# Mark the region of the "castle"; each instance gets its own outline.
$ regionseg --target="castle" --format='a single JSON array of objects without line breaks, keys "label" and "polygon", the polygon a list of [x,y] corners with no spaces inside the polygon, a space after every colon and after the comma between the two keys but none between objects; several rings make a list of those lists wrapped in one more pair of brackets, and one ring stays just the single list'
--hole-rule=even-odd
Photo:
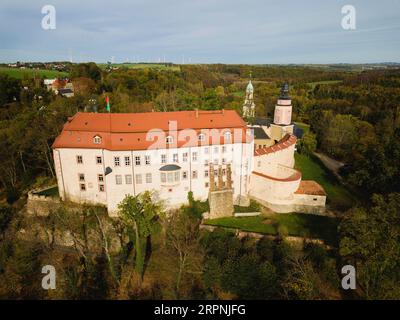
[{"label": "castle", "polygon": [[[170,208],[187,203],[187,192],[192,192],[195,199],[206,200],[211,192],[221,189],[227,190],[232,204],[248,206],[250,199],[255,199],[276,212],[320,212],[324,210],[326,195],[321,186],[312,181],[301,181],[301,173],[294,168],[294,157],[296,138],[293,134],[293,125],[291,121],[292,108],[286,83],[276,104],[273,124],[259,126],[249,125],[234,110],[158,112],[119,114],[107,113],[78,113],[70,117],[52,146],[60,199],[81,203],[93,203],[106,205],[110,216],[116,216],[118,212],[118,205],[127,194],[136,195],[146,190],[150,190]],[[255,109],[253,98],[254,89],[250,80],[246,90],[246,99],[243,109],[243,116],[254,117]],[[265,144],[257,146],[261,134]]]}]

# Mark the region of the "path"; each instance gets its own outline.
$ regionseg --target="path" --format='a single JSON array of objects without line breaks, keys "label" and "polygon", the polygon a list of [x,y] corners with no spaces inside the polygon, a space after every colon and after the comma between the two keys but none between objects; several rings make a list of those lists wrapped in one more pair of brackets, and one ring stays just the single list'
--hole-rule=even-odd
[{"label": "path", "polygon": [[344,163],[336,160],[324,154],[320,153],[314,152],[314,155],[319,158],[328,170],[330,170],[341,182],[342,178],[339,173],[340,168],[344,166]]}]

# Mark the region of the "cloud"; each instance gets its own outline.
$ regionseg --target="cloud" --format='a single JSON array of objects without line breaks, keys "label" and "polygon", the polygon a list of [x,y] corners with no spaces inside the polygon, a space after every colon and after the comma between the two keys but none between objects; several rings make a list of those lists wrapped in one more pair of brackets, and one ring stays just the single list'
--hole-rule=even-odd
[{"label": "cloud", "polygon": [[217,62],[228,63],[300,63],[397,61],[400,47],[399,30],[400,0],[352,0],[357,12],[357,31],[346,31],[341,28],[341,7],[348,2],[340,0],[330,1],[306,0],[302,1],[276,0],[167,0],[101,1],[52,0],[57,12],[57,30],[41,30],[41,7],[49,2],[40,0],[29,2],[2,0],[0,22],[0,61],[30,60],[40,61],[67,60],[71,52],[75,61],[86,60],[105,62],[113,55],[116,61],[134,60],[153,61],[165,56],[168,61],[181,62],[183,56],[199,63]]}]

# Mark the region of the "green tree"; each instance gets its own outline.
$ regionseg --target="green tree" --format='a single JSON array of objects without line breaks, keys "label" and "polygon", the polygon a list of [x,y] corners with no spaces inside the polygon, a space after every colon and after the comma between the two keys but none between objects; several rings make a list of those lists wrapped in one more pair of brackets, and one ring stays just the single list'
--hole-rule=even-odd
[{"label": "green tree", "polygon": [[357,283],[360,290],[359,292],[362,297],[369,299],[400,299],[400,223],[400,193],[394,193],[385,197],[381,195],[374,195],[372,198],[372,206],[368,208],[357,207],[352,209],[345,215],[343,220],[339,227],[340,237],[340,254],[345,262],[354,266],[357,271]]},{"label": "green tree", "polygon": [[299,148],[299,152],[306,155],[311,155],[316,150],[317,144],[316,135],[310,132],[306,132],[299,141],[298,148]]},{"label": "green tree", "polygon": [[145,254],[144,256],[143,250],[146,244],[148,249],[151,242],[151,236],[154,231],[157,220],[163,213],[161,203],[153,201],[152,195],[148,190],[136,196],[127,195],[118,206],[121,217],[128,229],[129,235],[134,235],[134,241],[136,257],[135,258],[135,268],[137,273],[143,278],[144,272]]}]

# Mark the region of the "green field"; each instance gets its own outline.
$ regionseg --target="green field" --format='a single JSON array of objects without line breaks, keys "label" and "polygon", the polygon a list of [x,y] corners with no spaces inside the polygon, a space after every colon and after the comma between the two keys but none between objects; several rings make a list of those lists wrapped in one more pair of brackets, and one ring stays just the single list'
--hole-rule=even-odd
[{"label": "green field", "polygon": [[314,89],[316,85],[321,85],[334,84],[341,83],[344,81],[340,80],[328,80],[324,81],[319,81],[306,83],[311,86],[312,89]]},{"label": "green field", "polygon": [[294,213],[292,214],[277,214],[269,216],[239,217],[226,217],[222,218],[205,220],[204,224],[223,227],[233,229],[238,229],[249,232],[254,232],[269,235],[276,235],[280,226],[285,226],[289,236],[298,236],[323,239],[327,244],[334,245],[336,244],[337,227],[337,219],[329,217],[309,214]]},{"label": "green field", "polygon": [[[155,63],[122,63],[120,64],[111,64],[112,67],[124,68],[133,69],[146,69],[144,68],[153,69],[163,70],[176,71],[180,71],[180,67],[176,65],[167,65],[160,63],[161,64]],[[101,63],[97,65],[102,69],[106,69],[109,65],[105,63]]]},{"label": "green field", "polygon": [[5,67],[0,67],[0,74],[6,74],[11,77],[18,78],[18,79],[31,78],[34,76],[39,76],[43,78],[51,78],[64,77],[68,76],[68,73],[51,70],[39,69],[40,70],[28,69],[24,69]]},{"label": "green field", "polygon": [[317,159],[313,158],[295,152],[295,167],[302,172],[302,180],[314,180],[320,184],[324,188],[327,193],[327,202],[332,205],[341,209],[345,209],[351,207],[355,200],[348,190],[344,186],[340,184],[337,180]]},{"label": "green field", "polygon": [[310,125],[300,122],[294,122],[296,126],[303,130],[304,135],[305,134],[308,133],[310,129]]}]

